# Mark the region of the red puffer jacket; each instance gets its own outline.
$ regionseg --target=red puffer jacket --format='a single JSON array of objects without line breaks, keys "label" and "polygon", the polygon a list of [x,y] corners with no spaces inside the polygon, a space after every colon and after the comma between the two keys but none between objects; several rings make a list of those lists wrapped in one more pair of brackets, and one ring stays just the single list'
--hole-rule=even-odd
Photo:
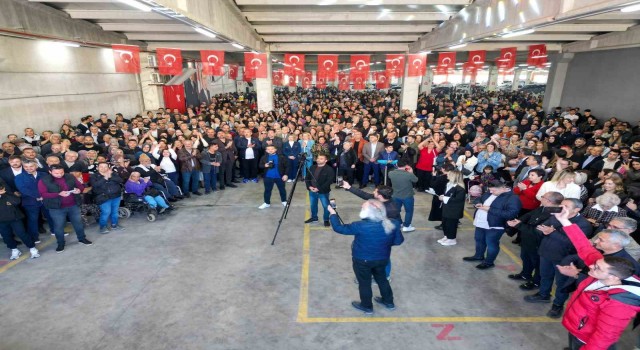
[{"label": "red puffer jacket", "polygon": [[[631,319],[633,319],[640,308],[640,280],[635,276],[631,276],[624,281],[637,285],[629,285],[625,284],[613,286],[605,286],[599,283],[597,279],[589,277],[580,284],[569,300],[562,323],[569,332],[586,344],[581,350],[606,350],[617,341]],[[588,267],[603,258],[602,254],[594,248],[584,234],[577,225],[565,226],[564,230],[576,248],[579,256]],[[598,283],[593,290],[584,290],[594,283]]]}]

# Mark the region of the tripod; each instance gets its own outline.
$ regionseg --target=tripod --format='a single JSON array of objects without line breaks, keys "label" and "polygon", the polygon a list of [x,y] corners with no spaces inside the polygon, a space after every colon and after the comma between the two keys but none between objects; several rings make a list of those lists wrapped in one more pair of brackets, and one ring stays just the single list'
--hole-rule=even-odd
[{"label": "tripod", "polygon": [[283,220],[286,219],[293,197],[299,179],[302,173],[302,169],[305,167],[306,161],[306,154],[302,152],[300,159],[300,163],[296,172],[295,178],[284,209],[282,214],[278,222],[277,228],[271,243],[271,245],[275,245],[275,241]]}]

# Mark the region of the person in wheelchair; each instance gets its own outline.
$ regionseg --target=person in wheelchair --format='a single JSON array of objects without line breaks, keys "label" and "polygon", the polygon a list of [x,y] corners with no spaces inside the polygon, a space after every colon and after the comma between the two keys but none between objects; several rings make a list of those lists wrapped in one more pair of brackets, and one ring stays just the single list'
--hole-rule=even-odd
[{"label": "person in wheelchair", "polygon": [[165,198],[170,202],[176,202],[184,198],[178,187],[168,177],[163,174],[165,170],[161,170],[159,166],[153,165],[150,158],[144,154],[142,154],[139,159],[140,164],[134,167],[134,171],[139,172],[142,178],[149,178],[153,188],[163,193]]},{"label": "person in wheelchair", "polygon": [[171,208],[162,197],[161,192],[154,188],[150,179],[148,178],[141,178],[140,172],[133,171],[125,185],[125,194],[134,194],[138,200],[143,200],[148,204],[150,208],[157,210],[159,215],[163,213],[168,209]]},{"label": "person in wheelchair", "polygon": [[84,189],[80,195],[82,199],[80,207],[82,220],[85,226],[89,226],[94,223],[98,221],[100,214],[100,209],[98,205],[93,202],[92,197],[92,188],[89,182],[89,173],[82,173],[82,167],[73,165],[69,169],[69,173],[81,183],[86,187]]}]

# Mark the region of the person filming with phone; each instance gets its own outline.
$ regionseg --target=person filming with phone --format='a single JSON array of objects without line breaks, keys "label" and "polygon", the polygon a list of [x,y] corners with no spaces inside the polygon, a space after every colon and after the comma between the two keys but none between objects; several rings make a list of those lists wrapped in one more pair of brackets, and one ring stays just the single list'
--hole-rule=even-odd
[{"label": "person filming with phone", "polygon": [[282,205],[286,206],[287,202],[285,184],[288,179],[289,167],[289,163],[284,155],[277,153],[277,147],[271,144],[266,147],[266,152],[260,160],[259,165],[260,169],[265,169],[264,180],[264,203],[257,208],[264,209],[270,207],[271,195],[274,184],[277,186],[279,192]]}]

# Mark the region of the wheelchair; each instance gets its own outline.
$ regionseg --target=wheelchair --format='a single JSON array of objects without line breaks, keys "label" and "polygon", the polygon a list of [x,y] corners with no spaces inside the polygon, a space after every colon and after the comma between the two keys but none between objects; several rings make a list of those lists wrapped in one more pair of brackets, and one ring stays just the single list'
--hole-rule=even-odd
[{"label": "wheelchair", "polygon": [[124,193],[121,207],[118,210],[118,214],[120,218],[129,218],[136,213],[146,213],[146,219],[150,222],[154,222],[159,216],[165,213],[160,214],[156,209],[151,207],[145,200],[132,193]]}]

